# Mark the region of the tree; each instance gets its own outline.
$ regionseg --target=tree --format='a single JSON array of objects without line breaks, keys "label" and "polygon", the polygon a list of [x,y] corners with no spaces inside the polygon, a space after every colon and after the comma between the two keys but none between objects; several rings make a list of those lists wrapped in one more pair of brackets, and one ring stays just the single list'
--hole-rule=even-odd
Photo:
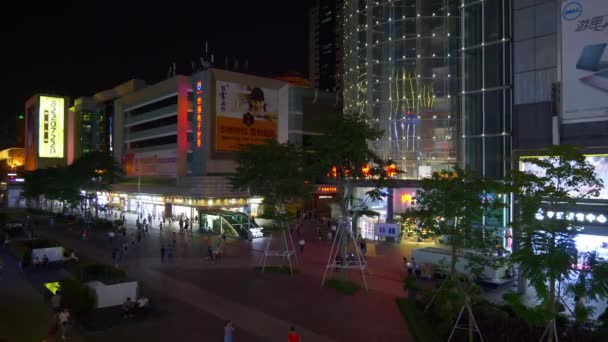
[{"label": "tree", "polygon": [[[567,206],[576,204],[577,200],[597,196],[603,184],[596,176],[594,168],[586,160],[578,148],[569,145],[551,146],[540,153],[545,157],[533,158],[526,158],[525,162],[530,164],[536,169],[535,173],[519,171],[513,171],[511,178],[514,193],[517,193],[519,214],[513,225],[515,241],[518,245],[512,256],[514,262],[519,264],[520,274],[528,279],[542,300],[551,320],[548,325],[554,324],[548,330],[547,341],[554,341],[555,322],[560,302],[559,286],[573,280],[577,284],[573,288],[584,297],[580,290],[588,295],[606,297],[608,293],[608,278],[606,278],[606,265],[600,262],[590,265],[585,269],[579,268],[579,253],[576,248],[575,237],[580,232],[581,224],[574,214],[566,211]],[[598,277],[600,273],[605,277]]]},{"label": "tree", "polygon": [[85,155],[78,159],[72,164],[68,166],[34,170],[25,172],[24,177],[25,178],[23,196],[32,199],[37,199],[41,196],[51,200],[56,200],[73,204],[81,203],[83,199],[81,191],[90,191],[96,197],[97,191],[109,190],[112,182],[118,179],[121,172],[119,167],[109,154],[101,152],[92,152]]},{"label": "tree", "polygon": [[[327,178],[329,182],[337,185],[340,201],[341,216],[350,217],[353,204],[353,187],[356,180],[374,179],[375,188],[367,194],[371,199],[379,200],[386,195],[380,191],[381,187],[389,185],[389,177],[387,173],[387,167],[395,165],[390,160],[384,161],[370,148],[369,143],[382,137],[385,133],[369,126],[364,115],[357,113],[348,113],[343,115],[331,116],[324,124],[322,134],[313,138],[314,158],[313,169],[318,178]],[[400,172],[397,169],[393,169],[391,177]]]},{"label": "tree", "polygon": [[275,218],[281,223],[282,237],[282,246],[279,252],[269,250],[272,239],[268,240],[264,254],[263,271],[266,266],[266,256],[285,256],[289,263],[290,271],[292,271],[291,264],[291,256],[294,246],[290,233],[289,238],[292,245],[290,248],[284,228],[289,219],[285,207],[288,202],[309,196],[312,191],[312,187],[305,171],[303,152],[300,148],[289,144],[281,144],[274,140],[269,140],[265,144],[257,145],[248,145],[237,154],[238,167],[235,174],[229,178],[234,189],[247,190],[252,194],[264,197],[264,203],[275,207]]},{"label": "tree", "polygon": [[229,178],[233,188],[240,190],[248,190],[251,194],[263,197],[265,204],[274,206],[279,214],[285,213],[285,205],[290,201],[308,196],[313,192],[304,163],[303,151],[294,145],[286,144],[281,144],[274,140],[269,140],[266,144],[256,145],[249,145],[237,153],[236,160],[238,164],[235,174]]},{"label": "tree", "polygon": [[[484,218],[504,205],[498,195],[505,191],[499,182],[481,177],[471,171],[455,166],[453,171],[436,172],[429,178],[421,179],[420,184],[421,188],[416,195],[416,207],[408,210],[404,216],[424,225],[435,234],[446,236],[451,258],[448,271],[448,277],[436,294],[438,300],[433,300],[435,304],[440,306],[439,311],[447,318],[454,319],[460,308],[465,307],[469,310],[469,339],[473,339],[473,322],[471,310],[472,296],[477,290],[473,282],[480,278],[486,266],[496,268],[503,259],[491,257],[491,253],[500,242],[496,229],[481,226]],[[456,267],[459,259],[465,256],[471,275],[460,274]]]}]

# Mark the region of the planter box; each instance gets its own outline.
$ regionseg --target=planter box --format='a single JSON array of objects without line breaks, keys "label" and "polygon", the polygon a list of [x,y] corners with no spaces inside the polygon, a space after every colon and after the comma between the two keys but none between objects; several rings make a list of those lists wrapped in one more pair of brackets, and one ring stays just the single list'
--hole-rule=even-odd
[{"label": "planter box", "polygon": [[60,247],[39,248],[33,249],[31,253],[31,259],[32,263],[37,256],[41,262],[45,254],[50,262],[60,262],[64,260],[63,254],[64,252],[64,248],[60,246]]},{"label": "planter box", "polygon": [[86,283],[93,295],[95,301],[94,308],[102,308],[121,305],[129,298],[133,301],[137,300],[138,296],[138,282],[134,281],[107,285],[97,281],[94,281]]}]

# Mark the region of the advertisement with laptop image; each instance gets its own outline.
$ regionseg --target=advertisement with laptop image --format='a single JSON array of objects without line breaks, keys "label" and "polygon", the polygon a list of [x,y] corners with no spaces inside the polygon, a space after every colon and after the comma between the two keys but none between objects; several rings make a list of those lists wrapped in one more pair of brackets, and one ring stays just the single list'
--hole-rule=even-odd
[{"label": "advertisement with laptop image", "polygon": [[607,43],[597,44],[585,46],[577,64],[577,69],[591,71],[595,73],[579,78],[583,83],[601,90],[608,92],[608,49],[606,49]]},{"label": "advertisement with laptop image", "polygon": [[562,62],[562,116],[565,123],[600,121],[608,120],[608,0],[562,1],[561,12],[562,42],[561,46]]}]

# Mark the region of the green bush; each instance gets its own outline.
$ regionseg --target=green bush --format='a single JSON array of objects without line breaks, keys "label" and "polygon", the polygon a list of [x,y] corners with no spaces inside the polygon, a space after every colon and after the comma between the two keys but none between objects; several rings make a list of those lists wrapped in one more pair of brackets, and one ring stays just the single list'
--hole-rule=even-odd
[{"label": "green bush", "polygon": [[115,267],[111,265],[103,264],[89,264],[81,268],[81,278],[83,282],[95,281],[99,281],[105,284],[112,284],[122,282],[126,277],[126,273],[122,270]]},{"label": "green bush", "polygon": [[349,281],[332,278],[333,279],[330,279],[325,282],[325,286],[329,288],[332,288],[341,293],[347,295],[352,295],[356,293],[360,288],[361,287],[357,284]]},{"label": "green bush", "polygon": [[401,314],[407,323],[410,331],[416,342],[427,342],[440,341],[441,339],[437,331],[436,327],[432,326],[429,321],[424,315],[423,309],[420,307],[420,303],[415,301],[404,298],[397,298],[396,302]]},{"label": "green bush", "polygon": [[23,242],[25,245],[31,249],[49,248],[54,247],[61,247],[61,245],[58,241],[46,239],[35,239],[33,240],[27,240]]},{"label": "green bush", "polygon": [[94,303],[94,299],[88,288],[84,283],[72,278],[66,278],[60,281],[60,289],[63,303],[74,315],[84,315],[88,313],[93,309]]},{"label": "green bush", "polygon": [[[292,274],[292,272],[288,266],[282,265],[284,266],[267,266],[264,268],[264,272],[272,273],[287,274]],[[262,268],[263,267],[259,266],[254,268],[257,271],[262,272]],[[298,271],[294,268],[292,268],[293,272],[294,275]]]},{"label": "green bush", "polygon": [[10,254],[18,260],[24,260],[24,256],[26,260],[31,260],[31,248],[30,248],[22,241],[18,241],[14,240],[9,242],[9,250]]}]

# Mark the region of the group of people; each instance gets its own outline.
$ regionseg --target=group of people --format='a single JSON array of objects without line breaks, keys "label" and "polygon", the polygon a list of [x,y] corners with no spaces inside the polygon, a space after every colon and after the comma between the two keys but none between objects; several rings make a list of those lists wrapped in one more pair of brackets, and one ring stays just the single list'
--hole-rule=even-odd
[{"label": "group of people", "polygon": [[147,312],[151,307],[150,300],[145,297],[141,297],[135,301],[131,300],[128,296],[125,301],[122,305],[122,318],[134,318],[137,314]]}]

